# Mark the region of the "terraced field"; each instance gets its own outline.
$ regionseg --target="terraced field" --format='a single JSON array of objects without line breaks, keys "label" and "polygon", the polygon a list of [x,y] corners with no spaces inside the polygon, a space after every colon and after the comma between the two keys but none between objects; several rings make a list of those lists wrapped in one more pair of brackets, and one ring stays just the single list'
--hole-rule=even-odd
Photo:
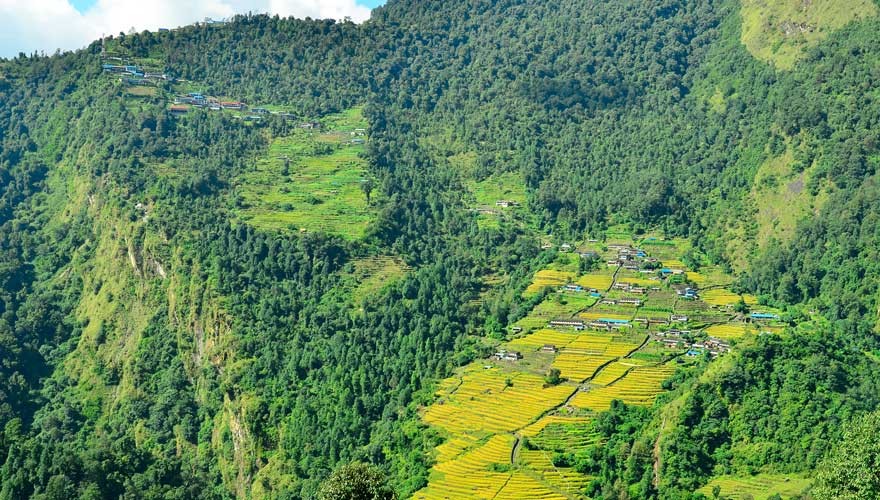
[{"label": "terraced field", "polygon": [[750,498],[757,500],[763,500],[778,493],[783,498],[793,497],[802,493],[810,486],[810,479],[797,475],[781,475],[760,474],[750,477],[723,476],[712,479],[708,484],[696,491],[711,498],[713,489],[717,484],[721,489],[720,494],[725,498],[733,500],[743,500]]},{"label": "terraced field", "polygon": [[702,291],[700,294],[701,299],[708,304],[722,307],[731,306],[739,302],[741,298],[741,296],[726,289],[720,288]]},{"label": "terraced field", "polygon": [[457,459],[439,463],[432,469],[429,486],[415,494],[413,498],[422,499],[484,498],[494,498],[510,478],[511,474],[506,472],[495,472],[490,469],[494,464],[509,464],[511,451],[514,441],[514,436],[499,433],[477,448],[463,454]]},{"label": "terraced field", "polygon": [[705,329],[707,335],[724,340],[736,340],[743,337],[750,332],[754,332],[754,329],[750,325],[743,323],[727,323],[729,324],[713,325]]},{"label": "terraced field", "polygon": [[615,361],[604,368],[591,380],[591,384],[603,386],[608,385],[616,381],[625,375],[630,370],[643,364],[634,360],[626,359],[628,360]]},{"label": "terraced field", "polygon": [[559,287],[572,281],[577,277],[575,272],[545,269],[537,272],[534,277],[532,282],[524,292],[524,296],[528,296],[536,294],[540,292],[547,287]]},{"label": "terraced field", "polygon": [[329,131],[319,135],[310,131],[298,130],[289,136],[273,138],[265,157],[258,159],[254,170],[246,173],[236,179],[236,191],[238,198],[236,212],[240,220],[259,228],[305,232],[316,231],[338,234],[351,239],[362,237],[375,212],[368,202],[362,185],[368,180],[367,163],[363,156],[365,145],[352,143],[350,133],[357,128],[366,128],[367,124],[359,107],[337,115],[327,116],[323,120]]},{"label": "terraced field", "polygon": [[[496,368],[485,369],[472,364],[462,375],[460,385],[443,390],[439,394],[440,400],[429,407],[424,416],[426,422],[446,430],[453,435],[465,434],[477,429],[483,432],[492,433],[510,432],[525,426],[546,411],[562,402],[573,390],[571,386],[564,385],[545,387],[543,378],[527,372],[506,372]],[[502,413],[498,408],[505,408]]]},{"label": "terraced field", "polygon": [[673,374],[674,368],[665,365],[654,367],[642,367],[633,369],[625,376],[614,384],[608,386],[595,388],[579,393],[572,399],[571,404],[576,407],[596,411],[604,411],[609,408],[612,400],[619,399],[628,404],[648,406],[652,404],[657,395],[662,391],[661,382]]},{"label": "terraced field", "polygon": [[[535,472],[544,481],[570,494],[579,494],[589,483],[591,477],[580,473],[571,468],[555,466],[552,462],[553,453],[540,449],[524,450],[519,452],[518,462],[531,471]],[[526,493],[516,499],[532,498],[529,494]]]},{"label": "terraced field", "polygon": [[590,289],[594,288],[600,291],[608,290],[611,286],[613,281],[613,271],[606,273],[600,273],[598,272],[587,274],[578,278],[575,283],[585,288]]}]

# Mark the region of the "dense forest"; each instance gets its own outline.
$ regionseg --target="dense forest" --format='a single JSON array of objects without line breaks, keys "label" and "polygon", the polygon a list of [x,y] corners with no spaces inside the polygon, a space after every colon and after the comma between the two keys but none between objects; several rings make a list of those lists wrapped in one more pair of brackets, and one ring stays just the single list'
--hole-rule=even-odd
[{"label": "dense forest", "polygon": [[[35,54],[0,61],[0,498],[314,498],[333,471],[350,461],[374,464],[402,498],[425,485],[437,436],[417,418],[439,379],[488,351],[484,342],[531,307],[520,294],[533,270],[548,258],[540,238],[580,238],[621,222],[637,233],[653,228],[693,241],[692,261],[723,265],[738,277],[736,286],[796,316],[812,310],[821,320],[821,331],[793,329],[787,336],[762,337],[710,368],[676,374],[667,384],[670,392],[650,410],[615,404],[596,424],[605,445],[565,459],[595,477],[585,494],[593,498],[686,498],[713,476],[761,470],[816,473],[815,498],[872,498],[878,487],[846,476],[861,426],[876,452],[876,410],[880,402],[877,328],[880,273],[880,189],[876,176],[880,161],[880,17],[866,16],[805,45],[795,68],[785,71],[753,55],[741,41],[743,17],[739,1],[468,0],[463,2],[391,0],[363,24],[247,15],[222,26],[114,36],[114,48],[130,57],[161,61],[167,73],[201,84],[205,92],[290,109],[296,123],[273,115],[255,123],[204,112],[172,117],[161,94],[132,98],[101,73],[102,44],[51,56]],[[360,105],[370,125],[365,159],[375,183],[375,216],[364,238],[353,240],[322,232],[268,231],[236,219],[236,182],[268,149],[271,138],[291,133],[299,124]],[[521,177],[528,197],[528,220],[481,227],[463,196],[466,183],[505,174]],[[361,262],[392,255],[409,269],[401,278],[355,299],[351,283]],[[775,222],[764,221],[760,196],[795,186],[798,197]],[[663,432],[662,471],[649,451]],[[785,171],[765,174],[782,157]],[[469,171],[461,169],[461,156],[474,158]]]}]

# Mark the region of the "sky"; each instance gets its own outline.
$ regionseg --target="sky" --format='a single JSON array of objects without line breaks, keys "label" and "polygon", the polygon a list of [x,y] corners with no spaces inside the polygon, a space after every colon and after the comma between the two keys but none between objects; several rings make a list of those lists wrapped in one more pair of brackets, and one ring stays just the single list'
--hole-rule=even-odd
[{"label": "sky", "polygon": [[0,0],[0,18],[5,22],[0,32],[0,57],[13,57],[22,52],[29,54],[36,52],[54,53],[56,49],[71,50],[82,48],[101,36],[127,32],[132,28],[141,31],[145,29],[172,28],[208,18],[219,19],[239,13],[268,13],[286,16],[341,19],[348,16],[357,23],[369,18],[371,9],[384,3],[384,0]]}]

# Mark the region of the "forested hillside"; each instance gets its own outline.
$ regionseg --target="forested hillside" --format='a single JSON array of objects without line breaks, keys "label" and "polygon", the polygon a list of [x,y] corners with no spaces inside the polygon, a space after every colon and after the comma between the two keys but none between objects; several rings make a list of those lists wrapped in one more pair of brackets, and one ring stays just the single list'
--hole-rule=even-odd
[{"label": "forested hillside", "polygon": [[[508,458],[479,473],[504,474],[524,499],[536,475],[514,455],[553,449],[545,467],[575,470],[581,479],[549,492],[567,498],[673,498],[752,491],[769,496],[771,489],[818,498],[872,498],[872,485],[846,478],[852,424],[868,430],[878,405],[880,196],[880,3],[827,0],[495,1],[391,0],[364,23],[240,16],[228,23],[112,37],[75,52],[0,60],[0,498],[315,498],[330,473],[351,461],[375,464],[399,497],[433,494],[447,486],[436,474],[442,459],[485,449]],[[699,289],[704,296],[683,321],[689,330],[731,336],[722,357],[692,355],[690,349],[643,353],[655,329],[602,337],[624,347],[599,359],[615,372],[582,372],[594,360],[519,362],[536,373],[480,374],[500,345],[556,350],[571,340],[528,343],[549,321],[585,313],[600,300],[617,301],[613,286],[654,288],[648,277],[665,281],[636,311],[584,318],[620,321],[677,316],[675,286]],[[550,391],[534,421],[515,422],[515,440],[504,425],[478,437],[458,435],[478,425],[432,421],[442,404],[469,404],[454,393],[480,377],[496,391]],[[606,387],[626,380],[630,373],[649,373],[650,397],[578,404],[576,382]],[[641,274],[628,277],[611,245],[657,246]],[[567,440],[529,426],[571,405]],[[750,310],[774,319],[770,328],[756,327]]]}]

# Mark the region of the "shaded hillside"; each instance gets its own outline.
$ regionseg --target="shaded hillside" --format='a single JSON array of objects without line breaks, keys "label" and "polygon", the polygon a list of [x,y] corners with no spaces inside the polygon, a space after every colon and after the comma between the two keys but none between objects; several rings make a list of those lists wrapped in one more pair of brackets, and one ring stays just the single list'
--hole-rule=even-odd
[{"label": "shaded hillside", "polygon": [[[117,37],[75,53],[0,61],[0,312],[0,498],[232,498],[310,498],[336,465],[356,460],[380,464],[401,496],[424,488],[439,438],[418,419],[440,380],[511,338],[509,328],[551,295],[541,287],[523,294],[534,271],[553,263],[562,244],[646,233],[679,238],[686,267],[734,273],[736,293],[756,293],[755,303],[780,311],[784,334],[746,340],[722,363],[697,363],[662,384],[670,393],[650,409],[631,411],[621,405],[600,419],[604,442],[621,443],[569,459],[592,471],[577,494],[670,498],[749,474],[811,473],[851,418],[876,408],[875,372],[878,284],[878,212],[880,23],[869,4],[796,47],[783,43],[776,55],[799,63],[772,65],[753,56],[750,3],[684,0],[604,2],[596,0],[398,1],[377,10],[365,24],[242,16],[227,24]],[[101,70],[109,55],[171,77],[148,83]],[[577,260],[567,272],[582,275],[597,263]],[[216,106],[191,105],[193,94],[216,99]],[[252,111],[222,108],[242,100]]]}]

